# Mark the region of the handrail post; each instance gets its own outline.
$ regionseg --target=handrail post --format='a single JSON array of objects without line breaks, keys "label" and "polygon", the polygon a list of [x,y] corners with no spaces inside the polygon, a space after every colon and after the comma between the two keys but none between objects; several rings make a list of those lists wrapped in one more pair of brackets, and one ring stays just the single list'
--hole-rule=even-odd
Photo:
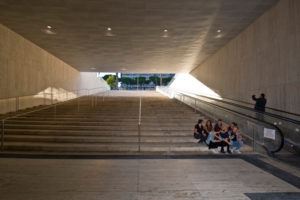
[{"label": "handrail post", "polygon": [[252,125],[252,136],[253,140],[252,144],[253,152],[255,152],[255,137],[254,128]]},{"label": "handrail post", "polygon": [[90,101],[90,105],[93,109],[93,97],[90,93],[89,91]]},{"label": "handrail post", "polygon": [[93,109],[95,106],[95,96],[94,95],[92,96],[93,102]]},{"label": "handrail post", "polygon": [[43,93],[43,105],[46,105],[46,95],[44,90]]},{"label": "handrail post", "polygon": [[53,105],[53,93],[51,93],[51,105]]},{"label": "handrail post", "polygon": [[54,106],[54,116],[56,119],[56,114],[57,112],[56,103]]},{"label": "handrail post", "polygon": [[5,150],[4,149],[4,130],[5,132],[4,127],[5,120],[3,118],[2,122],[2,126],[1,137],[1,151]]},{"label": "handrail post", "polygon": [[140,152],[141,148],[140,149],[141,136],[141,132],[140,128],[141,124],[141,115],[142,103],[142,99],[140,95],[139,102],[139,112],[138,127],[138,152]]},{"label": "handrail post", "polygon": [[80,103],[79,98],[78,96],[77,98],[77,111],[79,112]]},{"label": "handrail post", "polygon": [[95,96],[93,95],[91,95],[92,102],[92,106],[94,109],[95,105]]},{"label": "handrail post", "polygon": [[141,132],[140,129],[140,124],[138,124],[138,152],[142,151],[141,150],[140,144],[141,140],[140,133]]},{"label": "handrail post", "polygon": [[18,107],[19,102],[18,104],[19,100],[19,97],[15,97],[15,111],[17,112],[19,109],[19,105]]}]

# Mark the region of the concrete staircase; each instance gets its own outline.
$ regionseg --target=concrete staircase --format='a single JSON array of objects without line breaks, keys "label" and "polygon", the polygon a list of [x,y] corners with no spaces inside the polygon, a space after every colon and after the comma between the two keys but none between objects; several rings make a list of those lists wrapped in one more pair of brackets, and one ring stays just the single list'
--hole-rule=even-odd
[{"label": "concrete staircase", "polygon": [[80,101],[79,111],[78,108],[78,102],[74,100],[67,102],[56,107],[56,111],[52,108],[36,112],[23,116],[7,120],[5,124],[4,151],[9,152],[52,154],[75,154],[118,155],[155,154],[153,155],[170,154],[199,154],[204,151],[207,151],[207,147],[196,143],[192,133],[193,127],[199,116],[190,108],[175,101],[162,96],[148,97],[142,97],[141,116],[141,124],[139,129],[138,123],[139,121],[139,111],[140,97],[126,97],[112,96],[103,98],[89,97],[83,97]]}]

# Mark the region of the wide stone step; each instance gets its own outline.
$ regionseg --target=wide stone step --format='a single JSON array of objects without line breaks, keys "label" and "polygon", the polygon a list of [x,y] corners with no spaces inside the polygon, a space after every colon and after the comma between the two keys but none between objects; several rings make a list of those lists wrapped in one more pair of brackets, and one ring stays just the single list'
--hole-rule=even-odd
[{"label": "wide stone step", "polygon": [[[10,134],[17,135],[52,135],[54,136],[58,135],[81,136],[109,136],[107,135],[116,136],[134,136],[138,135],[138,131],[136,130],[132,131],[124,130],[75,130],[49,130],[43,129],[39,130],[23,129],[7,129],[9,130],[5,130],[5,135],[12,135]],[[150,130],[152,131],[142,131],[141,130],[140,135],[145,136],[193,136],[192,131],[156,131]]]},{"label": "wide stone step", "polygon": [[[29,114],[25,116],[28,117],[53,117],[72,118],[87,118],[104,117],[119,118],[131,116],[135,117],[139,117],[139,114],[137,113],[130,113],[126,112],[118,113],[111,113],[91,114],[85,114],[59,113],[57,112],[56,114],[51,112],[52,113],[38,114],[40,113],[33,114]],[[183,113],[179,114],[175,113],[154,114],[142,113],[141,117],[142,116],[144,118],[160,118],[158,117],[164,118],[162,117],[171,118],[169,117],[176,118],[192,118],[196,116],[198,116],[198,114],[193,113],[189,114],[185,114]]]},{"label": "wide stone step", "polygon": [[5,130],[5,135],[11,135],[9,134],[17,135],[15,134],[22,135],[47,135],[58,136],[62,135],[77,136],[105,136],[109,135],[116,136],[134,136],[138,135],[138,131],[136,130],[137,131],[113,130],[107,130],[103,131],[99,130],[62,130],[49,130],[43,129],[39,130],[21,129],[7,129],[9,130]]},{"label": "wide stone step", "polygon": [[128,113],[116,114],[118,113],[110,114],[106,114],[98,115],[88,114],[84,115],[66,114],[57,113],[57,114],[50,113],[48,114],[42,114],[26,115],[26,117],[35,117],[44,118],[42,117],[51,118],[55,118],[53,117],[60,118],[86,118],[90,119],[97,118],[125,118],[129,116],[132,118],[137,118],[139,117],[137,113]]},{"label": "wide stone step", "polygon": [[[12,120],[17,120],[36,121],[53,121],[80,122],[131,122],[136,123],[138,122],[138,118],[129,118],[131,117],[125,118],[118,118],[114,119],[108,118],[95,118],[91,119],[87,118],[57,118],[59,117],[53,118],[55,117],[49,118],[44,117],[42,118],[38,118],[21,117],[5,121],[8,122]],[[162,123],[160,124],[167,123],[177,123],[184,124],[186,123],[190,125],[194,125],[198,119],[198,117],[194,117],[196,118],[189,119],[183,118],[185,119],[180,118],[174,119],[176,118],[146,118],[148,119],[142,118],[142,124],[153,123]]]},{"label": "wide stone step", "polygon": [[[5,126],[5,130],[21,129],[32,130],[39,130],[43,129],[50,130],[63,130],[61,131],[68,130],[93,130],[97,131],[116,130],[127,130],[129,131],[138,130],[138,128],[137,123],[135,124],[129,124],[121,126],[119,125],[115,126],[101,125],[90,126],[78,125],[68,125],[64,124],[58,125],[53,125],[45,124],[47,125],[40,124],[36,125],[30,124],[6,124]],[[140,130],[143,131],[190,131],[194,130],[191,127],[179,126],[178,125],[174,126],[168,126],[164,125],[158,126],[144,126],[142,125]]]},{"label": "wide stone step", "polygon": [[167,136],[169,137],[163,136],[141,136],[140,138],[137,136],[81,136],[55,136],[27,135],[6,135],[4,139],[5,139],[5,142],[46,142],[67,143],[104,143],[106,144],[119,142],[120,143],[137,142],[139,141],[145,143],[174,143],[172,144],[179,143],[195,143],[198,141],[196,140],[190,136],[184,136],[180,137],[176,136]]},{"label": "wide stone step", "polygon": [[[13,118],[19,120],[25,119],[24,120],[44,121],[58,121],[56,120],[63,121],[81,122],[111,122],[112,120],[113,119],[107,118],[92,118],[94,119],[86,118],[79,118],[81,117],[75,118],[65,118],[59,117],[61,118],[53,117],[31,117],[21,116],[23,117]],[[130,116],[131,117],[123,118],[114,119],[114,121],[121,122],[137,122],[138,120],[138,118],[133,118]],[[9,119],[8,121],[10,121]]]},{"label": "wide stone step", "polygon": [[137,124],[132,125],[116,126],[104,126],[106,125],[100,126],[89,126],[77,125],[79,126],[71,125],[64,125],[66,124],[58,125],[47,125],[39,124],[41,125],[25,124],[8,124],[10,125],[5,125],[5,130],[21,129],[26,130],[24,129],[35,130],[44,130],[42,129],[49,130],[62,130],[60,131],[69,130],[93,130],[97,131],[116,130],[125,130],[132,131],[137,130]]},{"label": "wide stone step", "polygon": [[67,145],[64,143],[46,143],[38,142],[40,143],[30,142],[7,142],[4,146],[4,150],[11,151],[24,151],[47,152],[79,152],[77,153],[84,152],[136,152],[140,150],[141,152],[145,151],[146,152],[152,151],[163,152],[176,151],[196,151],[200,152],[204,150],[208,150],[208,148],[203,145],[198,144],[194,143],[177,143],[176,145],[161,143],[118,143],[104,144],[100,143],[96,144],[86,143],[70,143]]},{"label": "wide stone step", "polygon": [[[55,120],[49,121],[41,120],[23,119],[19,119],[21,120],[15,119],[17,120],[9,120],[5,122],[5,125],[18,124],[20,125],[23,124],[39,125],[40,124],[45,125],[49,124],[50,125],[58,125],[62,124],[67,125],[84,125],[88,126],[109,125],[114,126],[119,125],[117,126],[132,125],[136,125],[138,121],[130,122],[126,122],[122,121],[122,122],[109,121],[105,122],[101,121],[72,121],[74,120],[69,121]],[[155,126],[159,125],[172,126],[178,126],[193,127],[195,123],[194,122],[190,123],[174,122],[162,122],[164,123],[149,121],[148,122],[144,122],[143,121],[142,126]]]}]

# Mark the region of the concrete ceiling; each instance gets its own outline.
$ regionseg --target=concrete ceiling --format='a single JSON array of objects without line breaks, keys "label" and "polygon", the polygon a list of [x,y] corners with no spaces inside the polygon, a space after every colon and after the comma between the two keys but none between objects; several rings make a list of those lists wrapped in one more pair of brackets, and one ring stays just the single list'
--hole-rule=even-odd
[{"label": "concrete ceiling", "polygon": [[[81,71],[103,71],[150,72],[154,73],[165,72],[175,73],[180,72],[188,72],[200,64],[206,58],[215,52],[233,38],[264,12],[277,2],[277,0],[0,0],[0,22],[24,37]],[[50,25],[56,34],[52,35],[40,31]],[[108,31],[109,26],[112,30]]]}]

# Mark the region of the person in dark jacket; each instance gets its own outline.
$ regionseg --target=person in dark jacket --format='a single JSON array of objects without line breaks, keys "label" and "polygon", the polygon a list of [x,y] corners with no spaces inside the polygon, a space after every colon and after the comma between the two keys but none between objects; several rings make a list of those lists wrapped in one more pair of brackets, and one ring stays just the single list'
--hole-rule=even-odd
[{"label": "person in dark jacket", "polygon": [[265,112],[265,108],[267,101],[265,97],[265,95],[263,92],[259,98],[255,98],[257,97],[254,95],[252,95],[252,99],[256,102],[255,105],[254,109],[261,112]]},{"label": "person in dark jacket", "polygon": [[195,125],[194,130],[194,138],[197,139],[201,139],[197,142],[200,143],[205,141],[207,137],[207,133],[203,125],[202,124],[203,120],[201,119],[199,119],[197,124]]}]

